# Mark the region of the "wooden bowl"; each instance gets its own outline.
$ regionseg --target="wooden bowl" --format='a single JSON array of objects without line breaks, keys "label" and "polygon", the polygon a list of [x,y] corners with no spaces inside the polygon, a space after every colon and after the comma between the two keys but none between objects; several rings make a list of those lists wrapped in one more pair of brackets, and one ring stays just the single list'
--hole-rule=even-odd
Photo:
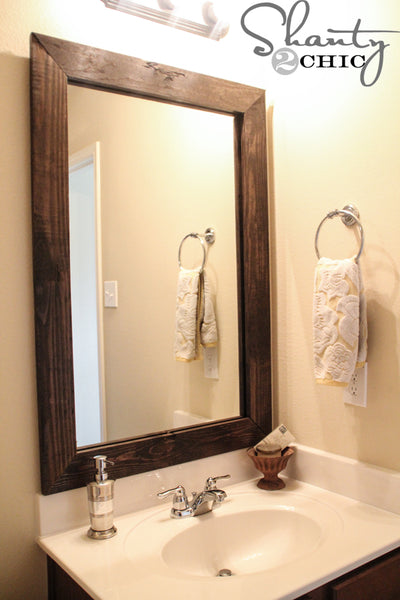
[{"label": "wooden bowl", "polygon": [[256,454],[254,448],[247,449],[247,454],[252,460],[256,468],[263,474],[263,478],[258,481],[257,486],[262,489],[267,490],[278,490],[285,487],[285,482],[277,476],[282,470],[286,468],[289,459],[294,453],[294,448],[290,447],[286,447],[282,452],[281,456],[272,457],[264,454]]}]

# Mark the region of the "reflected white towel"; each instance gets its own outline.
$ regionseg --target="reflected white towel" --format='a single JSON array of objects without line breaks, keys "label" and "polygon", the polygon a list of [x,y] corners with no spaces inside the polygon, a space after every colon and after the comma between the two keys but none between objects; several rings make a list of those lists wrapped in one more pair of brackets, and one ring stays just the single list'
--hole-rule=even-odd
[{"label": "reflected white towel", "polygon": [[333,260],[322,257],[317,264],[315,272],[313,312],[314,364],[315,379],[319,384],[347,386],[350,381],[356,367],[365,364],[367,352],[367,329],[366,304],[360,267],[354,259]]},{"label": "reflected white towel", "polygon": [[187,362],[202,358],[201,346],[206,347],[216,346],[218,338],[214,308],[210,292],[208,280],[204,271],[200,274],[198,270],[190,270],[180,269],[178,277],[176,311],[176,321],[174,351],[176,360]]},{"label": "reflected white towel", "polygon": [[217,329],[214,307],[208,279],[204,270],[201,276],[203,279],[203,310],[200,328],[200,342],[203,347],[216,347],[218,338]]}]

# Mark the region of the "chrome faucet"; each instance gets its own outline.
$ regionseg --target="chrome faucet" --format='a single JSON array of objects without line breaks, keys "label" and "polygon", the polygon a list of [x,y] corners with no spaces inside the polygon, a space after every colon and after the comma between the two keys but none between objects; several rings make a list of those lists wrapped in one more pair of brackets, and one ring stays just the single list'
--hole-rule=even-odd
[{"label": "chrome faucet", "polygon": [[174,488],[161,492],[156,495],[161,499],[173,494],[173,503],[170,514],[172,518],[180,518],[201,515],[211,511],[222,503],[227,496],[225,491],[218,489],[216,484],[217,480],[230,478],[231,476],[228,474],[223,476],[213,477],[209,477],[206,481],[203,491],[199,493],[193,492],[191,501],[189,501],[184,487],[180,485]]}]

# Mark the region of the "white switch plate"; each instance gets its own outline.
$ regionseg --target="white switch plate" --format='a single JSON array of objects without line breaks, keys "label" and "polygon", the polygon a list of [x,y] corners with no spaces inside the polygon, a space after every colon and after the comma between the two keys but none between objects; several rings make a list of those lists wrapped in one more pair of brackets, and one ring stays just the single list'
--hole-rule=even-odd
[{"label": "white switch plate", "polygon": [[367,407],[367,363],[362,367],[356,369],[353,375],[349,384],[345,389],[343,398],[345,403],[363,407]]},{"label": "white switch plate", "polygon": [[118,281],[104,281],[104,306],[107,307],[114,308],[118,307]]}]

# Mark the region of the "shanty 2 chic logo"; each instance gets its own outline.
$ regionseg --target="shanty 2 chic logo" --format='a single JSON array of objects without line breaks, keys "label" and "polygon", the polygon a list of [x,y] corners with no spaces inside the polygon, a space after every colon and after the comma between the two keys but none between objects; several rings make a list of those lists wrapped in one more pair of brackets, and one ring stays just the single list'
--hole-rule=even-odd
[{"label": "shanty 2 chic logo", "polygon": [[[378,80],[383,70],[385,50],[390,44],[385,42],[383,34],[394,34],[400,32],[395,30],[384,30],[364,29],[360,18],[356,20],[352,29],[327,29],[324,35],[303,32],[310,14],[310,3],[306,0],[297,0],[287,13],[280,5],[270,2],[260,2],[249,7],[241,16],[241,25],[244,32],[262,44],[254,47],[254,53],[262,57],[270,56],[272,66],[278,74],[286,75],[294,73],[298,68],[311,69],[347,69],[351,68],[359,70],[361,84],[366,87],[373,86]],[[276,49],[271,39],[273,19],[277,14],[281,16],[283,32],[282,46]],[[271,31],[259,31],[265,23],[269,23],[268,27]],[[326,52],[333,47],[335,52]]]}]

